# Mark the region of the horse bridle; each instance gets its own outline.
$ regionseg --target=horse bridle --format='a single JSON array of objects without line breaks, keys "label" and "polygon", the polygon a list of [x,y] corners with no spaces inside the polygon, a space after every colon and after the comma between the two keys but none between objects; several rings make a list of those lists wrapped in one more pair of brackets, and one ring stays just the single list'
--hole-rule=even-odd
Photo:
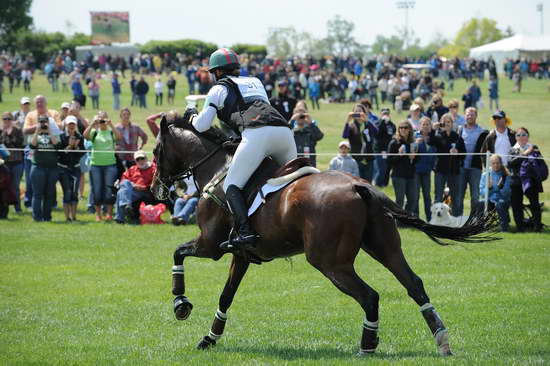
[{"label": "horse bridle", "polygon": [[[159,173],[155,178],[158,184],[159,188],[157,198],[161,200],[165,200],[169,198],[170,187],[176,182],[180,180],[188,178],[192,176],[196,188],[199,192],[199,188],[195,178],[195,174],[194,171],[212,157],[219,151],[223,148],[223,145],[218,145],[215,149],[210,152],[196,163],[192,164],[186,169],[182,172],[178,173],[174,175],[163,178],[161,178]],[[160,143],[159,160],[164,154],[164,143],[161,139]],[[157,166],[158,164],[161,162],[157,162]]]}]

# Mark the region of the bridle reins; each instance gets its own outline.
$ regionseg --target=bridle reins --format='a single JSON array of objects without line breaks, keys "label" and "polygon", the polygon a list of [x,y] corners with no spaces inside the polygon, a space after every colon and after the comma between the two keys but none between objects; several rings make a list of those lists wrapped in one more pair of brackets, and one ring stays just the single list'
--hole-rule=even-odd
[{"label": "bridle reins", "polygon": [[[215,155],[219,151],[224,147],[220,144],[197,162],[191,165],[183,171],[167,177],[160,177],[160,172],[155,178],[159,186],[158,198],[163,200],[168,198],[171,186],[176,182],[180,180],[192,177],[197,190],[200,191],[197,183],[195,177],[195,170]],[[164,141],[161,139],[160,143],[159,160],[164,154]],[[157,166],[161,163],[157,160]]]}]

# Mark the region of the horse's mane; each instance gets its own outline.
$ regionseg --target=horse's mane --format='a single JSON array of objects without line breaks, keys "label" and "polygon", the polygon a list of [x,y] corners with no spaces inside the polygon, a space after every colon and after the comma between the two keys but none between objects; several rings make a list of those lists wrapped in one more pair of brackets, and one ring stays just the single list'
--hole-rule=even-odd
[{"label": "horse's mane", "polygon": [[183,116],[177,117],[169,124],[173,126],[191,131],[197,135],[202,137],[218,145],[220,145],[227,141],[231,140],[231,136],[220,128],[216,126],[213,126],[207,130],[202,132],[197,131],[194,127],[189,121],[191,116],[198,113],[196,109],[192,108],[186,110]]}]

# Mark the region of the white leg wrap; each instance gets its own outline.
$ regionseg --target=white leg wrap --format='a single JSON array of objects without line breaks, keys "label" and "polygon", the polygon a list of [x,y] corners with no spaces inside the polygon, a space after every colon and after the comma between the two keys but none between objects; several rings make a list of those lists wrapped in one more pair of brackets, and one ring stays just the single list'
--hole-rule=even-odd
[{"label": "white leg wrap", "polygon": [[420,308],[420,312],[422,312],[429,309],[434,309],[434,307],[431,303],[427,303],[423,305]]},{"label": "white leg wrap", "polygon": [[218,309],[216,312],[215,317],[219,320],[223,322],[225,322],[227,319],[227,314],[222,312]]},{"label": "white leg wrap", "polygon": [[365,318],[363,325],[364,328],[371,330],[378,330],[379,321],[373,322],[371,322],[366,319]]},{"label": "white leg wrap", "polygon": [[183,274],[184,272],[184,266],[182,265],[174,265],[172,268],[172,274]]},{"label": "white leg wrap", "polygon": [[211,331],[209,331],[208,337],[216,341],[217,341],[223,336],[221,335],[217,335],[215,334]]}]

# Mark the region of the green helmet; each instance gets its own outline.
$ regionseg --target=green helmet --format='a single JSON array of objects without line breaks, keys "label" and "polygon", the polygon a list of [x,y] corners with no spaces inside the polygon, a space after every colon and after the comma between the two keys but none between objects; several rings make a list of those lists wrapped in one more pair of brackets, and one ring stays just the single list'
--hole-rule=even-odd
[{"label": "green helmet", "polygon": [[236,67],[240,66],[239,57],[233,50],[225,48],[220,48],[211,54],[209,61],[209,71],[213,71],[215,69],[228,66],[234,66]]}]

